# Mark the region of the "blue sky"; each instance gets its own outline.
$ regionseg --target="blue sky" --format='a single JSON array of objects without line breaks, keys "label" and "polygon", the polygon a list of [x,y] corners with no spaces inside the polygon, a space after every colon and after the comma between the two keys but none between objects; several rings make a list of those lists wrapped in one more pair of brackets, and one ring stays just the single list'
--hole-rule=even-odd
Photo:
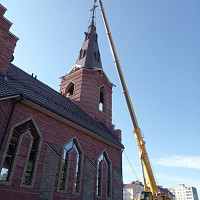
[{"label": "blue sky", "polygon": [[[144,134],[148,153],[159,185],[166,187],[175,187],[179,184],[196,187],[200,196],[200,85],[200,0],[135,0],[123,1],[119,0],[111,1],[103,1],[103,2],[122,68],[140,127]],[[61,0],[25,1],[1,0],[1,2],[8,10],[5,15],[13,24],[11,32],[20,38],[15,49],[15,59],[13,63],[30,74],[34,73],[42,81],[58,91],[61,76],[66,74],[74,66],[84,38],[83,32],[87,30],[90,11],[93,1],[71,0]],[[140,180],[142,181],[140,161],[132,125],[122,92],[120,84],[113,60],[99,8],[97,8],[97,29],[103,68],[110,80],[117,86],[113,88],[113,123],[122,130],[122,137],[126,152]],[[124,183],[129,183],[137,179],[131,169],[125,156],[123,156],[123,167]]]}]

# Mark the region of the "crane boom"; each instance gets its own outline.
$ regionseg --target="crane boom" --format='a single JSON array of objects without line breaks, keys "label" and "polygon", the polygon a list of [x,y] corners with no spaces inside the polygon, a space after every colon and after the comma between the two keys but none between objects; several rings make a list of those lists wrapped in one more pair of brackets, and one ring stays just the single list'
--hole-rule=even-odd
[{"label": "crane boom", "polygon": [[[117,70],[120,80],[122,86],[123,92],[127,105],[130,115],[131,119],[134,129],[135,136],[137,141],[137,145],[138,145],[141,158],[146,174],[150,187],[152,193],[157,192],[159,192],[150,163],[147,152],[145,146],[145,142],[143,139],[136,117],[132,104],[127,87],[125,81],[122,71],[121,67],[117,54],[114,44],[113,40],[108,23],[105,13],[104,6],[103,8],[102,0],[99,0],[101,11],[105,25],[106,30],[111,49],[111,51],[113,55],[114,61],[116,65]],[[145,181],[144,184],[145,186]]]}]

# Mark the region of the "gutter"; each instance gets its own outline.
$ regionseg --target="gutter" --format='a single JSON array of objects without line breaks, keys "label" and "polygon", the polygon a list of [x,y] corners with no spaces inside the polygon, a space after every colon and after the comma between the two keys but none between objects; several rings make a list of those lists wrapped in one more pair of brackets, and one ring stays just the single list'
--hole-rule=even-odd
[{"label": "gutter", "polygon": [[41,112],[46,114],[46,115],[50,116],[55,119],[60,121],[61,122],[73,127],[74,128],[83,132],[91,136],[108,144],[115,147],[116,148],[121,149],[125,147],[120,143],[121,145],[115,143],[110,141],[107,139],[86,128],[77,123],[74,122],[62,116],[43,106],[36,103],[29,99],[25,98],[23,102],[23,104],[24,104]]},{"label": "gutter", "polygon": [[2,100],[7,100],[7,99],[20,97],[20,95],[12,95],[14,96],[9,96],[0,98],[0,102]]},{"label": "gutter", "polygon": [[5,130],[2,141],[0,147],[0,153],[1,153],[5,138],[6,138],[6,135],[8,131],[12,118],[15,108],[18,103],[23,100],[23,96],[22,98],[14,103],[12,108],[8,123],[7,124],[6,130]]}]

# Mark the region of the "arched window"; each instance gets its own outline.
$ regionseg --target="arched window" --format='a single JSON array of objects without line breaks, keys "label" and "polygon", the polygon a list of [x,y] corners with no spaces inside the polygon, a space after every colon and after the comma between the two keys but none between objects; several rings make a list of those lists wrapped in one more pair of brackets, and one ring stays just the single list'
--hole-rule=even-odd
[{"label": "arched window", "polygon": [[84,58],[86,54],[86,50],[81,49],[79,53],[79,59],[80,59]]},{"label": "arched window", "polygon": [[83,57],[81,58],[84,58],[86,54],[86,50],[84,50],[83,53]]},{"label": "arched window", "polygon": [[10,182],[12,177],[20,148],[21,145],[23,145],[22,140],[25,135],[29,135],[30,141],[29,148],[25,165],[22,179],[21,184],[24,185],[32,185],[33,183],[33,178],[36,171],[36,165],[39,153],[39,149],[41,144],[41,136],[35,124],[32,119],[31,119],[12,128],[11,132],[3,158],[3,163],[1,164],[0,173],[0,180],[2,181],[6,181]]},{"label": "arched window", "polygon": [[99,110],[105,113],[106,113],[106,108],[107,98],[107,94],[104,86],[102,86],[101,88],[100,86],[99,99]]},{"label": "arched window", "polygon": [[94,41],[97,42],[98,35],[96,33],[92,36],[94,37]]},{"label": "arched window", "polygon": [[66,88],[65,92],[66,96],[66,97],[70,97],[70,96],[74,95],[75,85],[74,83],[70,82]]},{"label": "arched window", "polygon": [[79,59],[81,59],[83,55],[83,50],[81,49],[79,53]]},{"label": "arched window", "polygon": [[89,33],[85,32],[85,41],[89,39]]},{"label": "arched window", "polygon": [[98,158],[97,169],[97,173],[96,190],[96,196],[102,196],[103,174],[103,165],[106,164],[106,178],[107,176],[106,185],[106,193],[107,197],[111,197],[111,187],[112,189],[111,184],[111,163],[106,152],[105,152]]},{"label": "arched window", "polygon": [[100,62],[100,52],[99,51],[94,53],[95,59],[97,62]]},{"label": "arched window", "polygon": [[71,192],[75,193],[79,193],[81,188],[80,189],[81,179],[81,173],[82,167],[83,153],[79,144],[78,145],[78,141],[75,139],[73,139],[73,140],[66,145],[65,145],[64,149],[61,169],[59,183],[59,189],[60,191],[65,190],[67,189],[67,185],[70,162],[71,154],[74,150],[75,152],[76,156],[75,163],[74,174],[73,191]]}]

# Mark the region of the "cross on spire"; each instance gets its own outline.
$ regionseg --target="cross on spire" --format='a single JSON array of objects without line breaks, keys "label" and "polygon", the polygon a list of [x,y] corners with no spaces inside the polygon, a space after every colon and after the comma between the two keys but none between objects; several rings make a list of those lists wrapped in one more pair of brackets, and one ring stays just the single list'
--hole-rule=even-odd
[{"label": "cross on spire", "polygon": [[95,15],[95,11],[97,7],[96,3],[97,1],[95,0],[94,3],[93,8],[90,10],[92,15],[92,19],[87,32],[85,32],[85,39],[79,54],[78,58],[76,62],[76,66],[84,68],[102,70],[102,66],[100,53],[98,45],[98,36],[96,32],[96,27],[94,23]]},{"label": "cross on spire", "polygon": [[92,13],[92,18],[91,25],[94,25],[95,11],[98,6],[99,5],[96,5],[97,0],[94,0],[94,4],[92,9],[90,10]]}]

